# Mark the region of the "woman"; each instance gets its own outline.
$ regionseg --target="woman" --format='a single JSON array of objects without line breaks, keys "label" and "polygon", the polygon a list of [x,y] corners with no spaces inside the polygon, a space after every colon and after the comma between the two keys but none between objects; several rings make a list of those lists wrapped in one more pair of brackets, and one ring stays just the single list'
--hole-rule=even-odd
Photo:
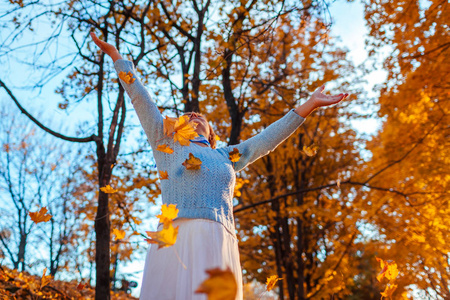
[{"label": "woman", "polygon": [[[335,96],[323,95],[324,86],[315,91],[309,100],[302,105],[290,111],[283,117],[255,136],[237,145],[216,149],[214,143],[214,132],[204,116],[196,113],[189,113],[190,121],[197,124],[195,131],[201,136],[185,147],[164,135],[163,119],[157,107],[152,101],[148,93],[136,76],[133,64],[124,60],[114,46],[98,39],[95,34],[91,33],[93,40],[100,49],[112,58],[117,72],[131,73],[135,80],[124,82],[121,78],[121,83],[129,96],[151,145],[158,170],[167,172],[169,180],[161,180],[162,199],[164,204],[176,204],[179,211],[178,217],[174,222],[174,227],[179,226],[177,241],[173,247],[164,248],[150,247],[146,259],[140,297],[141,300],[156,299],[160,300],[171,299],[206,299],[205,295],[194,292],[207,277],[205,270],[216,268],[231,268],[238,284],[238,291],[236,299],[242,299],[242,276],[234,224],[232,203],[236,173],[259,158],[271,152],[297,129],[308,115],[316,108],[337,103],[347,97],[348,93]],[[192,155],[202,161],[200,169],[188,169],[182,164]],[[158,145],[166,144],[175,151],[171,154],[156,150]],[[238,162],[231,162],[230,153],[236,148],[241,156]]]}]

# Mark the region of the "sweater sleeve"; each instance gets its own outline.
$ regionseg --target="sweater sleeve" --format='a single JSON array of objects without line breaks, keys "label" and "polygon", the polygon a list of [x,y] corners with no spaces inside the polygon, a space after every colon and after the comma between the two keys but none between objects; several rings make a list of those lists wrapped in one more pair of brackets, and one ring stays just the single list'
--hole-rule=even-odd
[{"label": "sweater sleeve", "polygon": [[303,123],[305,119],[298,115],[293,109],[284,116],[270,125],[258,134],[243,142],[237,145],[232,145],[227,147],[227,151],[231,151],[236,147],[242,155],[234,167],[236,172],[241,170],[258,159],[268,154],[276,149],[278,145],[279,145],[295,132],[296,129]]},{"label": "sweater sleeve", "polygon": [[119,59],[114,64],[117,73],[124,72],[126,73],[131,72],[135,79],[133,83],[129,84],[125,83],[121,78],[120,81],[125,90],[129,96],[142,126],[153,149],[156,149],[156,141],[163,138],[163,118],[158,108],[151,98],[150,95],[136,75],[136,71],[132,62],[127,60]]}]

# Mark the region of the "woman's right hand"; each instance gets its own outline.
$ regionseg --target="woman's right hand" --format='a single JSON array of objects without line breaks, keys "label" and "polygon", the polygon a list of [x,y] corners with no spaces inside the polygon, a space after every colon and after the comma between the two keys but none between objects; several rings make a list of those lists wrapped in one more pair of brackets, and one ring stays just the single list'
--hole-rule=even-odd
[{"label": "woman's right hand", "polygon": [[94,32],[91,32],[90,34],[94,42],[102,51],[113,59],[113,63],[114,62],[119,59],[123,59],[121,55],[119,53],[115,46],[112,45],[101,40],[96,36]]}]

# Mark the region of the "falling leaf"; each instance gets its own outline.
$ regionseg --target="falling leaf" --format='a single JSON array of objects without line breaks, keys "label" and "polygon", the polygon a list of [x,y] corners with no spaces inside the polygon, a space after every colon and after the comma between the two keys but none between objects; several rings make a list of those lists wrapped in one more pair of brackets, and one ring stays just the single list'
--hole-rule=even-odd
[{"label": "falling leaf", "polygon": [[183,146],[189,146],[190,144],[190,140],[194,138],[199,136],[195,130],[195,129],[197,125],[194,123],[189,122],[189,116],[185,115],[179,118],[176,122],[174,126],[174,137],[173,135],[174,142],[178,142]]},{"label": "falling leaf", "polygon": [[155,244],[159,244],[158,249],[171,246],[175,244],[178,232],[178,227],[174,228],[172,224],[172,222],[170,222],[166,227],[165,225],[163,229],[162,230],[154,232],[148,231],[146,232],[149,238],[145,240],[149,243]]},{"label": "falling leaf", "polygon": [[125,231],[114,228],[112,233],[114,234],[116,238],[114,239],[118,240],[123,239],[125,236]]},{"label": "falling leaf", "polygon": [[273,275],[269,277],[268,277],[266,282],[267,290],[267,291],[271,291],[275,286],[277,282],[278,281],[283,279],[281,277],[280,279],[277,275]]},{"label": "falling leaf", "polygon": [[87,284],[79,283],[76,289],[79,291],[83,290],[86,285]]},{"label": "falling leaf", "polygon": [[119,77],[119,78],[127,84],[132,84],[135,80],[132,73],[130,71],[127,73],[126,73],[122,71],[118,73]]},{"label": "falling leaf", "polygon": [[163,124],[164,134],[168,136],[170,136],[174,131],[174,127],[177,120],[176,118],[171,118],[166,116],[164,120],[163,118]]},{"label": "falling leaf", "polygon": [[311,145],[310,147],[303,146],[303,151],[306,155],[311,157],[315,155],[317,153],[318,147],[316,146]]},{"label": "falling leaf", "polygon": [[160,179],[163,180],[167,180],[169,179],[168,174],[168,172],[166,171],[159,171]]},{"label": "falling leaf", "polygon": [[382,297],[383,299],[383,297],[390,298],[394,292],[397,288],[398,285],[394,284],[390,284],[392,285],[387,285],[384,291],[380,293]]},{"label": "falling leaf", "polygon": [[156,150],[170,154],[171,154],[175,151],[168,146],[169,145],[164,144],[162,145],[158,145]]},{"label": "falling leaf", "polygon": [[215,139],[216,141],[220,141],[220,137],[217,135],[215,135]]},{"label": "falling leaf", "polygon": [[47,277],[45,274],[47,270],[47,268],[45,268],[43,272],[43,274],[41,280],[41,284],[40,289],[42,289],[42,288],[50,283],[52,279],[52,276],[51,275],[47,275]]},{"label": "falling leaf", "polygon": [[377,275],[377,279],[380,283],[384,277],[389,280],[393,280],[398,276],[399,272],[397,268],[397,264],[393,261],[387,260],[389,261],[384,261],[383,259],[376,257],[376,260],[381,263],[380,264],[382,269],[379,275]]},{"label": "falling leaf", "polygon": [[337,179],[336,182],[338,188],[340,188],[341,181],[339,180],[341,179]]},{"label": "falling leaf", "polygon": [[169,225],[167,224],[177,217],[179,211],[174,204],[168,204],[170,205],[163,204],[161,208],[161,213],[162,214],[155,216],[160,219],[160,222],[164,224],[165,227]]},{"label": "falling leaf", "polygon": [[241,154],[240,154],[238,149],[237,148],[233,148],[233,151],[229,152],[229,157],[232,162],[238,162],[240,158],[243,155]]},{"label": "falling leaf", "polygon": [[101,191],[107,194],[111,194],[116,193],[119,191],[114,189],[109,185],[106,186],[99,189],[101,190]]},{"label": "falling leaf", "polygon": [[181,164],[183,165],[189,170],[197,170],[201,168],[202,161],[191,153],[189,153],[189,159],[187,159]]},{"label": "falling leaf", "polygon": [[39,211],[40,212],[30,212],[29,215],[32,221],[34,221],[36,224],[42,222],[48,222],[52,217],[52,215],[46,213],[48,211],[46,207],[42,207]]},{"label": "falling leaf", "polygon": [[237,292],[237,284],[234,275],[230,269],[222,270],[219,268],[212,269],[206,270],[206,273],[210,276],[206,280],[202,282],[195,292],[196,293],[203,293],[207,295],[207,300],[235,300]]}]

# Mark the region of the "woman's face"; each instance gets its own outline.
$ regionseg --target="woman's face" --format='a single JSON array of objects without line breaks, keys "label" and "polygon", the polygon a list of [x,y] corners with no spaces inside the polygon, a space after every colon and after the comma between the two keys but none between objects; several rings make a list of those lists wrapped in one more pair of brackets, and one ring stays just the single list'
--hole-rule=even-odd
[{"label": "woman's face", "polygon": [[199,114],[193,113],[188,113],[190,114],[186,114],[190,117],[190,121],[196,123],[197,125],[196,129],[194,130],[198,133],[197,134],[205,136],[208,140],[210,134],[209,125],[207,120],[206,119],[206,118]]}]

